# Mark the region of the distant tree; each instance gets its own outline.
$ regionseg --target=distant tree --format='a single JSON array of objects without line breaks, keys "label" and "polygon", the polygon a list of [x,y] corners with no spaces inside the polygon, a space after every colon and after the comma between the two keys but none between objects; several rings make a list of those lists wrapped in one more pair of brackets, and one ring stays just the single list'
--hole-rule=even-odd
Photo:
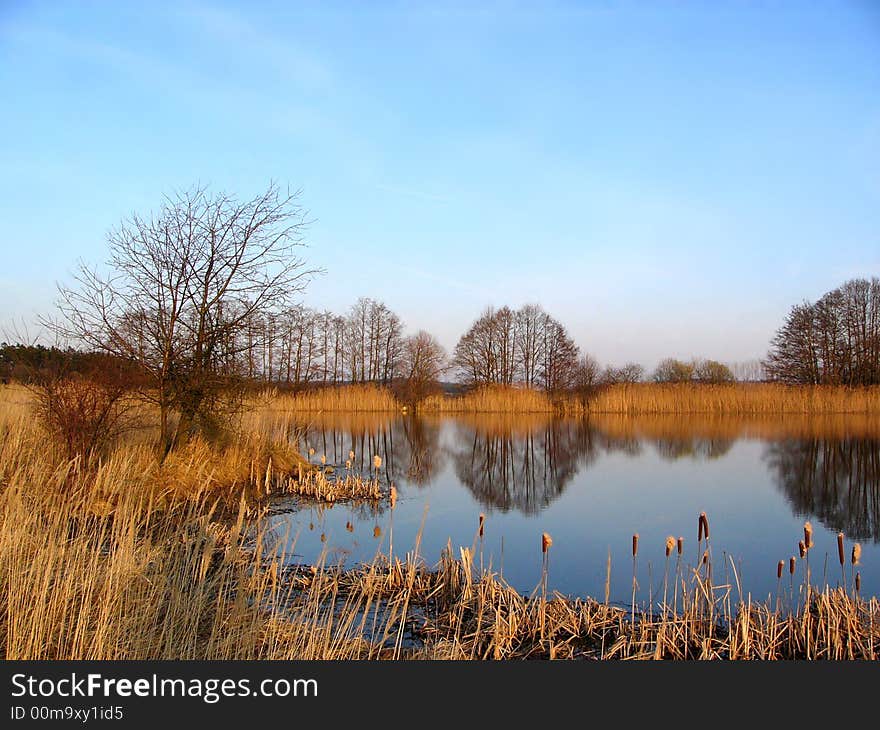
[{"label": "distant tree", "polygon": [[[149,378],[149,385],[141,394],[159,407],[162,442],[166,451],[175,440],[212,427],[235,386],[255,370],[254,347],[265,346],[267,316],[281,313],[303,289],[312,273],[296,254],[306,222],[297,194],[283,193],[272,183],[265,192],[243,202],[225,193],[213,194],[201,186],[166,198],[158,214],[143,217],[135,213],[108,235],[109,257],[106,276],[81,264],[72,286],[59,286],[61,319],[43,321],[60,336],[84,347],[134,361]],[[180,414],[176,435],[171,433],[169,415],[174,411]]]},{"label": "distant tree", "polygon": [[629,384],[642,382],[644,378],[644,368],[638,363],[630,362],[619,368],[609,366],[605,369],[602,376],[602,380],[604,384],[619,384],[617,383]]},{"label": "distant tree", "polygon": [[400,373],[395,389],[399,399],[410,406],[414,407],[427,396],[439,390],[439,378],[447,368],[447,356],[445,350],[436,338],[423,330],[403,340],[400,367]]},{"label": "distant tree", "polygon": [[653,377],[654,381],[660,383],[679,383],[688,382],[693,379],[695,369],[694,364],[685,362],[672,358],[666,358],[660,362],[654,372]]},{"label": "distant tree", "polygon": [[727,365],[714,360],[701,360],[696,363],[694,370],[694,376],[697,381],[701,383],[716,384],[734,382],[734,377],[733,373]]},{"label": "distant tree", "polygon": [[572,390],[584,406],[600,384],[601,372],[601,368],[597,360],[589,354],[585,353],[578,358],[577,364],[574,370],[572,380]]},{"label": "distant tree", "polygon": [[814,304],[806,302],[792,307],[784,323],[774,336],[764,366],[769,377],[788,383],[807,384],[871,385],[880,383],[880,278],[854,279],[827,293]]},{"label": "distant tree", "polygon": [[533,303],[515,311],[507,307],[486,309],[457,343],[453,356],[453,364],[457,369],[462,380],[469,385],[509,385],[518,384],[554,391],[570,387],[577,363],[578,349],[563,325]]}]

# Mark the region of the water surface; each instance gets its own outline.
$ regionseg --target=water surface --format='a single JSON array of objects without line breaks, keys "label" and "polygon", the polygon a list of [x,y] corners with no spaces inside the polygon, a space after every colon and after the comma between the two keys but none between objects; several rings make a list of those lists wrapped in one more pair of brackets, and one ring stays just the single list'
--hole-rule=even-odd
[{"label": "water surface", "polygon": [[304,453],[314,447],[316,464],[321,455],[343,472],[350,450],[356,454],[351,470],[373,475],[373,455],[383,458],[377,479],[398,489],[399,499],[393,515],[387,505],[339,504],[331,508],[290,500],[271,519],[272,534],[290,550],[292,561],[312,562],[326,549],[330,561],[350,565],[371,560],[379,549],[388,552],[391,533],[395,555],[413,549],[420,534],[420,556],[433,565],[449,540],[454,550],[475,545],[479,561],[478,522],[480,513],[487,515],[481,559],[522,592],[531,592],[541,579],[541,532],[551,534],[549,586],[566,594],[604,597],[608,554],[612,558],[611,599],[629,602],[632,583],[631,534],[639,532],[638,581],[642,600],[662,589],[666,536],[684,536],[684,560],[697,563],[697,517],[704,510],[709,517],[716,584],[739,580],[743,593],[759,599],[777,594],[776,563],[796,554],[805,519],[813,522],[815,546],[810,558],[814,579],[836,585],[841,579],[835,538],[839,530],[847,535],[847,582],[851,542],[862,543],[862,593],[880,593],[880,425],[865,417],[743,419],[694,417],[593,417],[589,421],[538,416],[398,417],[349,414],[302,421],[290,434]]}]

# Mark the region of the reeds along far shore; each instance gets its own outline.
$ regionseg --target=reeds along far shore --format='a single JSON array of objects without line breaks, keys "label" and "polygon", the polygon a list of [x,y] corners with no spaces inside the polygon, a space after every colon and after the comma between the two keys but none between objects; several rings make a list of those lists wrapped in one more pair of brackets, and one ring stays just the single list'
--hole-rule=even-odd
[{"label": "reeds along far shore", "polygon": [[[421,413],[538,413],[578,415],[583,414],[719,414],[746,415],[797,414],[880,414],[880,387],[790,386],[773,383],[697,384],[672,384],[638,383],[597,387],[581,395],[566,393],[552,395],[540,390],[509,386],[487,386],[475,388],[460,395],[441,394],[429,396],[417,406]],[[317,389],[291,394],[279,394],[267,401],[271,409],[308,412],[327,411],[362,411],[381,412],[400,411],[401,405],[387,388],[369,385],[347,385]]]}]

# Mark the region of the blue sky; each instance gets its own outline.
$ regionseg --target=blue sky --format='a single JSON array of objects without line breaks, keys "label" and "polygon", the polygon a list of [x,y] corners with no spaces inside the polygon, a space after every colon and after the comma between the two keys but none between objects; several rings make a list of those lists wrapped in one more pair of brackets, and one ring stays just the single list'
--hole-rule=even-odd
[{"label": "blue sky", "polygon": [[492,3],[251,3],[0,2],[0,325],[52,310],[55,282],[67,278],[76,260],[103,261],[106,231],[130,212],[155,209],[164,193],[200,182],[247,197],[262,190],[271,179],[301,190],[312,220],[304,253],[310,264],[327,270],[303,295],[308,305],[342,311],[361,295],[380,298],[401,315],[410,329],[428,328],[449,348],[485,306],[537,301],[568,326],[579,344],[607,364],[636,360],[651,368],[661,356],[705,356],[731,361],[760,357],[789,307],[857,276],[880,275],[880,2],[652,2]]}]

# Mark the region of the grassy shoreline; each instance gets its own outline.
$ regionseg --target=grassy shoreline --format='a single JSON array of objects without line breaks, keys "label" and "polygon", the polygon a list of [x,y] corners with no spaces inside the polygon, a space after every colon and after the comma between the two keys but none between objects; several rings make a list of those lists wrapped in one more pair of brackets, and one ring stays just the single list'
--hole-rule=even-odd
[{"label": "grassy shoreline", "polygon": [[[741,415],[776,414],[880,414],[880,387],[794,386],[773,383],[697,384],[672,384],[638,383],[598,387],[585,396],[565,395],[553,397],[543,391],[513,387],[489,386],[475,389],[460,395],[432,395],[419,404],[418,410],[423,413],[556,413],[570,415],[613,414],[718,414]],[[284,393],[270,388],[264,399],[276,410],[310,412],[395,412],[402,408],[389,389],[376,386],[345,385],[322,388],[295,393]]]},{"label": "grassy shoreline", "polygon": [[[362,494],[333,493],[346,486],[272,440],[244,435],[221,448],[195,440],[161,461],[147,443],[129,439],[98,460],[68,459],[29,416],[26,398],[11,399],[0,408],[0,612],[0,657],[7,659],[667,659],[875,659],[880,646],[880,601],[855,590],[811,585],[803,561],[780,578],[775,600],[755,601],[732,586],[712,583],[712,551],[707,537],[697,549],[705,558],[695,567],[667,547],[663,592],[648,603],[640,593],[628,607],[593,598],[564,596],[552,591],[548,541],[541,584],[525,596],[483,564],[478,535],[471,546],[448,546],[437,563],[428,564],[415,545],[409,553],[377,554],[373,563],[342,569],[321,559],[306,565],[290,563],[295,545],[276,553],[288,541],[266,531],[266,508],[272,495],[296,490],[294,482],[309,487],[300,491],[317,501],[357,496],[394,502],[365,477],[359,481]],[[639,561],[654,556],[661,565],[664,546],[643,546]]]}]

